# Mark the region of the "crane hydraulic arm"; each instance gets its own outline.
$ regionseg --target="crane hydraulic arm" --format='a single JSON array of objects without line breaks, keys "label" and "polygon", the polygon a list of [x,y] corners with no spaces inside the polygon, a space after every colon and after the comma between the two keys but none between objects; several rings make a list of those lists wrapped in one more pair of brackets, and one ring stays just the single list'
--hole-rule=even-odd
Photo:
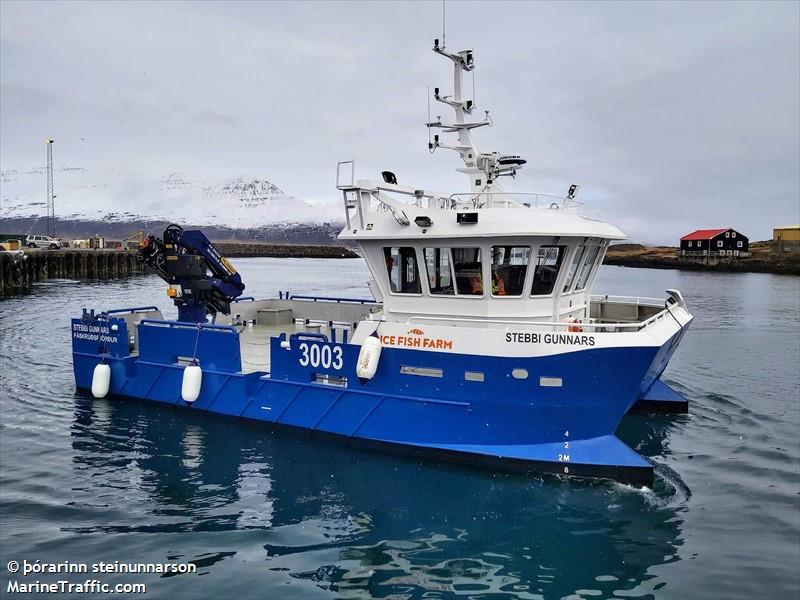
[{"label": "crane hydraulic arm", "polygon": [[230,302],[242,294],[245,288],[238,273],[227,259],[223,257],[206,236],[200,230],[186,230],[172,223],[164,231],[163,240],[149,234],[139,246],[139,258],[169,284],[167,295],[171,297],[178,309],[178,320],[184,322],[206,322],[209,314],[214,318],[217,313],[230,314]]}]

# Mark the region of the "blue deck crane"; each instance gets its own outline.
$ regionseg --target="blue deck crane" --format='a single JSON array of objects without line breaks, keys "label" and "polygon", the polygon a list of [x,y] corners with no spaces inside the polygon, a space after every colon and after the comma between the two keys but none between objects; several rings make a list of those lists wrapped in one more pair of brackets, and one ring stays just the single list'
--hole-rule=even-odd
[{"label": "blue deck crane", "polygon": [[207,321],[209,314],[214,319],[217,313],[230,314],[230,302],[242,294],[245,288],[240,276],[231,263],[223,257],[207,237],[199,230],[186,230],[172,223],[164,231],[163,240],[151,235],[144,239],[139,249],[139,259],[169,284],[167,295],[172,298],[178,309],[178,320],[182,322],[201,323]]}]

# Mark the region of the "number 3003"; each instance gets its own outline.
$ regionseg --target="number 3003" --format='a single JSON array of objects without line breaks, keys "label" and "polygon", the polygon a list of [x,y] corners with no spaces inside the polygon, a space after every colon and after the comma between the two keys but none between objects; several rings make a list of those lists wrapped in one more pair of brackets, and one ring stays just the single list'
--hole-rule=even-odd
[{"label": "number 3003", "polygon": [[342,368],[343,364],[343,352],[341,346],[322,346],[315,344],[301,343],[299,349],[302,354],[298,363],[302,366],[307,366],[327,368],[331,368],[338,370]]}]

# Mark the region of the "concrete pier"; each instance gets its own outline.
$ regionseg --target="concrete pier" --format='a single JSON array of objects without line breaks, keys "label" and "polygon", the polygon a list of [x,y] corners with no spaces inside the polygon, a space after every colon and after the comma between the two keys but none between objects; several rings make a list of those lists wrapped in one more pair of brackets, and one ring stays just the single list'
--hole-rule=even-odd
[{"label": "concrete pier", "polygon": [[92,279],[99,280],[124,278],[132,274],[143,272],[142,265],[138,260],[136,251],[108,250],[82,250],[66,249],[56,250],[30,249],[21,254],[10,252],[0,252],[0,297],[6,297],[27,292],[33,283],[40,280],[56,278],[86,280]]}]

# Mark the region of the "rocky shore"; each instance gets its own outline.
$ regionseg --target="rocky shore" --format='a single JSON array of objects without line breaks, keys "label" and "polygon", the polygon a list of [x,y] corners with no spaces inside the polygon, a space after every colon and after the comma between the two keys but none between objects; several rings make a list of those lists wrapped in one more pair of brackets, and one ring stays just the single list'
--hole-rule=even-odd
[{"label": "rocky shore", "polygon": [[718,272],[757,272],[793,275],[800,275],[800,253],[778,252],[771,241],[753,242],[750,246],[751,256],[724,259],[718,263],[709,265],[681,258],[678,254],[678,249],[673,247],[650,247],[639,244],[619,244],[610,247],[603,264],[640,268],[671,269]]},{"label": "rocky shore", "polygon": [[358,258],[357,254],[344,246],[322,245],[265,244],[259,243],[215,242],[215,245],[222,255],[229,258],[254,257],[301,258]]}]

